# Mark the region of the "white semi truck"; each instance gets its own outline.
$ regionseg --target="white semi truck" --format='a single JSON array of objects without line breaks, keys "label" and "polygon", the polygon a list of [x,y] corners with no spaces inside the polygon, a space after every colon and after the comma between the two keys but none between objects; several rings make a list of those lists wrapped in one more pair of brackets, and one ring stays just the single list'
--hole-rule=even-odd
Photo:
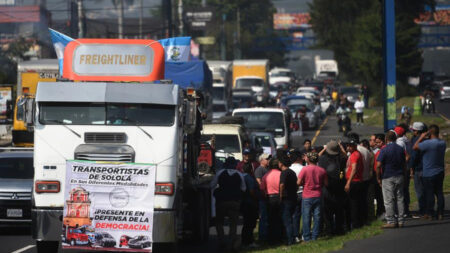
[{"label": "white semi truck", "polygon": [[181,89],[178,85],[170,84],[116,83],[112,82],[40,82],[37,89],[35,108],[27,108],[26,113],[35,117],[27,117],[27,123],[34,125],[34,187],[32,201],[32,235],[36,242],[38,252],[56,252],[61,239],[66,169],[66,160],[145,163],[157,164],[154,205],[153,238],[154,245],[169,245],[173,249],[180,238],[189,234],[200,241],[208,238],[210,211],[210,194],[209,182],[206,177],[200,177],[196,168],[201,125],[194,95],[195,91]]}]

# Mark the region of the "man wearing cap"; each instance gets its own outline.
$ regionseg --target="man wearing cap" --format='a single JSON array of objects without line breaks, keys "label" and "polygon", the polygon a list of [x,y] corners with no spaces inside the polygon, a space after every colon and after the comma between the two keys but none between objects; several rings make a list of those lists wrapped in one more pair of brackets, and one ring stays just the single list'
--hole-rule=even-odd
[{"label": "man wearing cap", "polygon": [[[301,235],[300,228],[300,222],[302,215],[302,196],[303,188],[304,187],[300,186],[297,191],[297,196],[293,217],[293,225],[295,241],[300,242]],[[297,179],[303,167],[303,156],[301,152],[297,150],[295,150],[291,152],[290,156],[292,164],[289,168],[294,171]]]},{"label": "man wearing cap", "polygon": [[235,169],[236,165],[236,161],[234,157],[228,157],[223,165],[224,169],[219,171],[215,176],[211,184],[216,202],[216,227],[218,236],[219,246],[220,248],[226,247],[224,235],[224,220],[225,216],[229,217],[230,223],[230,228],[229,233],[230,239],[230,243],[229,247],[236,250],[238,246],[237,229],[237,224],[240,212],[240,208],[243,195],[246,190],[246,186],[243,174],[240,173]]},{"label": "man wearing cap", "polygon": [[347,145],[347,150],[350,154],[347,160],[347,165],[346,178],[347,182],[344,188],[348,195],[350,203],[351,225],[352,228],[360,228],[363,224],[363,213],[365,201],[363,191],[363,174],[364,168],[363,159],[361,153],[357,149],[358,141],[354,139],[350,139],[349,143]]},{"label": "man wearing cap", "polygon": [[[416,150],[412,149],[410,159],[408,163],[408,167],[413,175],[414,177],[414,186],[418,202],[418,206],[419,208],[418,212],[419,216],[413,216],[413,218],[418,218],[423,217],[426,213],[426,200],[424,191],[424,187],[422,178],[423,172],[423,163],[422,159],[423,155],[420,150]],[[413,138],[411,139],[411,143],[414,144],[416,143],[422,133],[426,132],[426,127],[424,123],[420,122],[414,122],[411,129],[413,132]]]},{"label": "man wearing cap", "polygon": [[267,197],[268,213],[268,240],[272,243],[277,243],[281,241],[281,230],[282,224],[280,212],[280,178],[281,172],[278,166],[279,162],[278,159],[272,158],[269,163],[269,170],[263,177],[261,181],[260,189],[265,193]]},{"label": "man wearing cap", "polygon": [[[268,230],[268,220],[267,201],[266,196],[264,192],[259,192],[260,196],[259,197],[259,212],[260,216],[258,229],[259,229],[258,235],[260,241],[265,241],[267,240]],[[263,176],[267,173],[269,169],[268,168],[269,162],[271,158],[271,155],[264,153],[259,156],[259,161],[260,165],[255,171],[255,177],[257,182],[260,187],[261,185]]]},{"label": "man wearing cap", "polygon": [[320,156],[318,162],[318,166],[324,168],[327,174],[328,180],[328,186],[323,189],[324,211],[324,222],[327,234],[329,235],[342,234],[344,231],[344,205],[346,197],[344,192],[345,180],[344,175],[346,164],[346,154],[341,151],[338,142],[334,140],[330,140],[325,146],[324,150]]},{"label": "man wearing cap", "polygon": [[243,168],[244,164],[251,164],[252,170],[252,175],[254,175],[254,173],[255,169],[259,167],[259,166],[258,162],[252,160],[254,159],[253,156],[252,152],[249,148],[245,148],[243,151],[243,160],[238,163],[236,168],[239,172],[243,173]]},{"label": "man wearing cap", "polygon": [[[414,145],[413,150],[420,150],[423,154],[423,171],[422,178],[424,183],[426,199],[426,212],[425,219],[431,219],[434,217],[440,220],[443,219],[445,200],[443,194],[443,184],[445,164],[445,155],[446,145],[445,141],[439,138],[439,127],[433,124],[429,126],[429,131],[422,133]],[[437,199],[437,210],[436,214],[434,213],[435,195]],[[428,140],[425,139],[429,136]]]},{"label": "man wearing cap", "polygon": [[[388,228],[403,227],[404,223],[404,216],[405,212],[404,205],[404,190],[403,192],[404,177],[406,169],[406,162],[404,149],[397,144],[396,143],[396,135],[394,131],[388,131],[386,135],[386,147],[381,150],[377,158],[377,181],[381,186],[383,194],[384,204],[386,212],[385,217],[387,222],[381,227]],[[383,170],[381,174],[381,166]]]},{"label": "man wearing cap", "polygon": [[[405,134],[408,129],[409,131],[409,126],[405,125],[407,124],[401,123],[403,124],[400,124],[394,128],[394,132],[395,132],[397,137],[396,142],[399,145],[405,150],[405,155],[406,163],[408,163],[410,159],[411,146],[409,140],[406,136]],[[410,215],[409,212],[410,195],[409,190],[409,185],[411,176],[408,170],[405,173],[405,180],[403,186],[404,186],[403,190],[405,214],[406,217]]]},{"label": "man wearing cap", "polygon": [[289,168],[291,164],[289,157],[286,155],[279,158],[279,168],[281,169],[280,180],[280,197],[283,223],[287,239],[287,245],[293,245],[294,241],[293,215],[297,198],[297,188],[298,190],[297,181],[297,177],[294,171]]},{"label": "man wearing cap", "polygon": [[[303,168],[298,178],[297,183],[299,186],[303,186],[303,200],[302,207],[303,227],[302,225],[303,233],[303,238],[305,242],[317,239],[320,231],[322,210],[321,209],[321,204],[322,188],[328,185],[328,180],[326,171],[322,168],[316,165],[318,161],[318,154],[315,152],[307,152],[305,158],[308,165]],[[314,224],[311,233],[311,218],[313,218]]]}]

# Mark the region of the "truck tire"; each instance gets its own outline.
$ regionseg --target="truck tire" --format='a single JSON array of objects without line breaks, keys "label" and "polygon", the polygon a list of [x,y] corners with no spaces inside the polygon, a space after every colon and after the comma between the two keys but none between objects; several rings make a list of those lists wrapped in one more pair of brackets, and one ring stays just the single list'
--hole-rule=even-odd
[{"label": "truck tire", "polygon": [[36,241],[36,248],[38,253],[56,253],[58,252],[59,242],[57,241]]}]

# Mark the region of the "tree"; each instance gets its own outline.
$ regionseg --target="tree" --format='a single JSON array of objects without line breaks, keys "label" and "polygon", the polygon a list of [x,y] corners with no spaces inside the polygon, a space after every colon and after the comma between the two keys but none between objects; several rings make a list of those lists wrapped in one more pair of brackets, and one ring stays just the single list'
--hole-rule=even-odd
[{"label": "tree", "polygon": [[[315,34],[319,41],[319,45],[333,50],[340,67],[340,71],[350,80],[354,82],[363,82],[370,86],[372,90],[378,90],[382,80],[382,10],[381,1],[359,0],[344,0],[340,1],[326,0],[314,0],[311,4],[311,21]],[[434,6],[434,0],[397,0],[396,5],[396,45],[397,78],[399,86],[399,97],[408,91],[407,80],[409,76],[416,76],[420,73],[422,62],[421,50],[417,47],[420,36],[420,27],[412,21],[423,11],[425,4]]]},{"label": "tree", "polygon": [[12,42],[7,45],[0,48],[0,83],[8,83],[12,84],[16,83],[17,73],[17,62],[28,58],[24,55],[30,48],[33,44],[33,42],[21,37],[16,39]]}]

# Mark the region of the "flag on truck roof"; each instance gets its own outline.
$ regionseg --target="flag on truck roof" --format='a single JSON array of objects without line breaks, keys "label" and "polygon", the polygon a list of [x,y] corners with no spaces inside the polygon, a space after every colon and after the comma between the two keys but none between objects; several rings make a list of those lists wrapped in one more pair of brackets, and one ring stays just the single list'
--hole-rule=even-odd
[{"label": "flag on truck roof", "polygon": [[159,40],[160,44],[164,47],[165,53],[165,58],[166,62],[176,62],[189,61],[190,49],[191,37],[175,37],[171,38],[163,39]]},{"label": "flag on truck roof", "polygon": [[63,73],[63,66],[64,50],[67,45],[69,42],[74,40],[74,39],[66,35],[49,28],[50,33],[51,37],[57,56],[59,64],[59,71],[61,77]]}]

